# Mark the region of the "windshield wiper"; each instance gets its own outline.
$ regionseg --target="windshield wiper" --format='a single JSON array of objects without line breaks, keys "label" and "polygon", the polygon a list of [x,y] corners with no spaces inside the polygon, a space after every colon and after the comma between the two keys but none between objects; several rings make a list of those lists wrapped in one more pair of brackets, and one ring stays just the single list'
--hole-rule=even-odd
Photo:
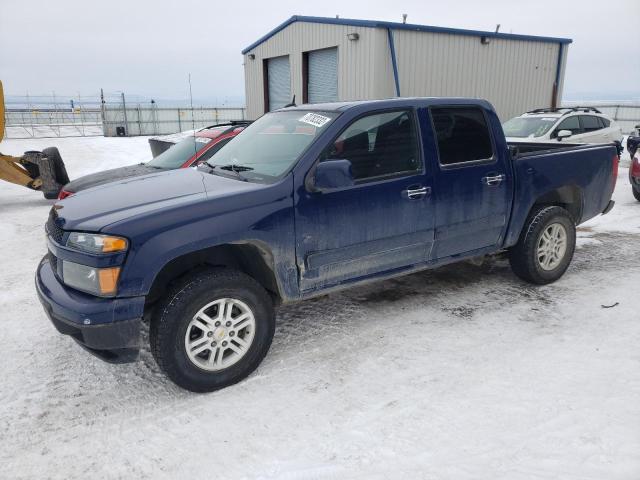
[{"label": "windshield wiper", "polygon": [[229,164],[227,165],[223,165],[218,167],[225,170],[230,170],[236,172],[236,173],[245,171],[249,171],[254,170],[254,168],[246,166],[233,164]]},{"label": "windshield wiper", "polygon": [[226,165],[213,165],[212,168],[219,168],[219,169],[233,172],[237,177],[243,181],[249,181],[245,176],[243,176],[241,172],[255,170],[251,167],[234,164],[228,164]]}]

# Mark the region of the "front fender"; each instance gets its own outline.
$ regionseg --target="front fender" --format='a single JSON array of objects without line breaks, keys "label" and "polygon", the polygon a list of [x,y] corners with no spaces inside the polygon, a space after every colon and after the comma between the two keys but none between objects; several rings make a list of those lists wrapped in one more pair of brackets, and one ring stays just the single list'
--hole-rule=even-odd
[{"label": "front fender", "polygon": [[[132,224],[110,225],[109,232],[119,232],[131,239],[132,245],[121,274],[118,296],[139,296],[148,294],[158,273],[171,261],[185,255],[225,244],[254,242],[267,245],[273,257],[275,271],[286,295],[297,296],[297,278],[290,272],[297,272],[295,265],[295,242],[292,191],[292,179],[288,179],[260,190],[230,198],[209,199],[186,210],[169,211],[149,218],[131,220]],[[131,230],[135,230],[137,234],[126,234]]]}]

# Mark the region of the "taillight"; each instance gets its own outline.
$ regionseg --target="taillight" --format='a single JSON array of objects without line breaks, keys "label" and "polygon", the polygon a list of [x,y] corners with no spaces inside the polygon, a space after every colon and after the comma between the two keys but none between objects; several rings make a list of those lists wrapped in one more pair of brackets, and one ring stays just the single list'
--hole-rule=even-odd
[{"label": "taillight", "polygon": [[61,189],[58,196],[58,200],[61,200],[73,195],[73,192],[70,192],[63,189]]},{"label": "taillight", "polygon": [[613,188],[615,191],[615,186],[616,186],[618,174],[619,161],[619,157],[616,153],[616,155],[614,155],[612,160],[613,176]]}]

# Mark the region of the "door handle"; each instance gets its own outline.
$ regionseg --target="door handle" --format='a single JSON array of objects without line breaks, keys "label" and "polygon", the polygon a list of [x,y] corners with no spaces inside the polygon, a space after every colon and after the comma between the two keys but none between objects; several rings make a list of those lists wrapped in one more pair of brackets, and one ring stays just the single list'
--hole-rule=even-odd
[{"label": "door handle", "polygon": [[406,194],[406,196],[410,199],[418,199],[422,198],[431,193],[431,187],[422,187],[418,188],[412,188],[405,190]]},{"label": "door handle", "polygon": [[488,186],[496,186],[501,184],[502,182],[506,177],[503,173],[498,175],[489,175],[482,178],[482,183],[483,183]]}]

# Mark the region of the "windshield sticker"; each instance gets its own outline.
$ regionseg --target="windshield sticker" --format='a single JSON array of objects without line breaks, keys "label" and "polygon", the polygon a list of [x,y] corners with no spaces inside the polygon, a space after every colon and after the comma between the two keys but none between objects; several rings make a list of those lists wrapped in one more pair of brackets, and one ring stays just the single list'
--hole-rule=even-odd
[{"label": "windshield sticker", "polygon": [[195,141],[201,143],[209,143],[212,139],[205,137],[195,137]]},{"label": "windshield sticker", "polygon": [[325,116],[313,113],[308,113],[298,120],[305,123],[306,123],[319,128],[323,126],[331,120],[330,118]]}]

